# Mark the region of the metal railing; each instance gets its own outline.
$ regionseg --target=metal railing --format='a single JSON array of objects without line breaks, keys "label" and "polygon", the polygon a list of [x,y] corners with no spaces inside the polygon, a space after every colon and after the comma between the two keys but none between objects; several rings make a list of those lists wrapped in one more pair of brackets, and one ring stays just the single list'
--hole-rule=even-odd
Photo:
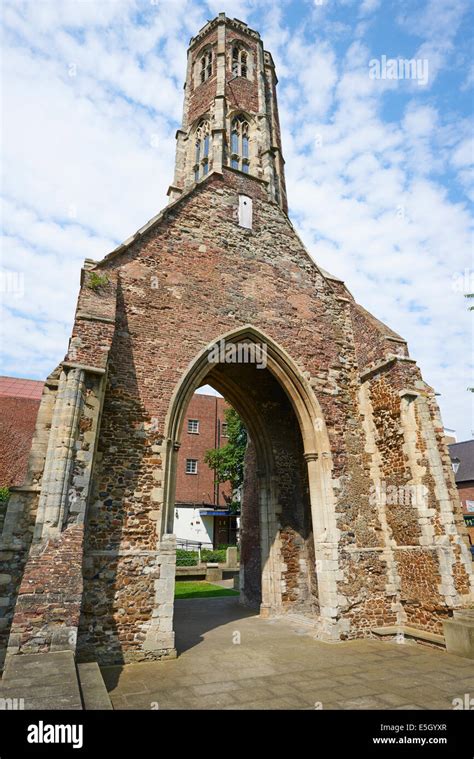
[{"label": "metal railing", "polygon": [[213,549],[213,544],[209,542],[202,542],[190,540],[177,539],[177,548],[188,551],[196,551],[198,554],[198,563],[201,564],[201,552],[202,548],[208,548]]},{"label": "metal railing", "polygon": [[197,541],[181,539],[177,539],[177,547],[186,550],[199,550],[202,548],[209,548],[213,549],[213,544],[209,542]]}]

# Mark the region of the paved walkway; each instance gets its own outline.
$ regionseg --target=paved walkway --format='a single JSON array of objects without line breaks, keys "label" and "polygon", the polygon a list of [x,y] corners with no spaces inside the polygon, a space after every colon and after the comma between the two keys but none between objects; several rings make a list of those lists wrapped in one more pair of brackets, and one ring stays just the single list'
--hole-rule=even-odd
[{"label": "paved walkway", "polygon": [[114,709],[315,709],[319,703],[323,709],[451,709],[453,698],[463,698],[466,693],[474,697],[474,661],[458,657],[414,643],[399,644],[370,640],[360,640],[335,644],[326,644],[313,639],[304,625],[286,619],[264,620],[240,606],[234,597],[213,599],[181,600],[176,602],[175,619],[179,657],[175,660],[102,668]]}]

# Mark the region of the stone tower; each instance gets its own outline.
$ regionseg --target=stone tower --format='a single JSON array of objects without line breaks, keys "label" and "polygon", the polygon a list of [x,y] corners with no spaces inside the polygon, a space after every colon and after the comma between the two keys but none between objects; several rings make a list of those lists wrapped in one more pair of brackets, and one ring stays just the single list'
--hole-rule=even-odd
[{"label": "stone tower", "polygon": [[277,79],[271,54],[264,50],[260,35],[241,21],[228,19],[223,12],[218,17],[204,26],[189,44],[182,127],[178,131],[174,182],[169,189],[169,197],[173,201],[212,171],[221,172],[223,167],[234,168],[262,180],[271,200],[276,202],[286,213],[287,204],[280,130],[276,94]]},{"label": "stone tower", "polygon": [[356,303],[345,283],[317,267],[288,219],[273,64],[256,31],[221,14],[190,41],[183,122],[177,136],[176,169],[168,206],[101,261],[85,260],[74,325],[66,356],[46,381],[25,483],[13,492],[4,521],[0,547],[3,562],[1,628],[8,654],[68,650],[84,661],[121,662],[175,655],[173,616],[176,541],[172,531],[177,459],[186,407],[197,387],[211,383],[241,415],[249,432],[242,510],[242,600],[267,616],[296,612],[310,620],[316,637],[330,641],[400,632],[444,645],[443,622],[472,601],[472,569],[463,520],[434,391],[425,383],[402,338]]}]

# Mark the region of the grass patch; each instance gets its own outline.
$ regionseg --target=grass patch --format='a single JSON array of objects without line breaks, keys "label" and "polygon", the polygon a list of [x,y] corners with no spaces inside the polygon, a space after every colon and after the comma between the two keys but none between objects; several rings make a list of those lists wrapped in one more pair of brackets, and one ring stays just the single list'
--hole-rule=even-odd
[{"label": "grass patch", "polygon": [[106,274],[102,275],[98,274],[98,273],[94,271],[90,273],[88,280],[87,285],[91,290],[97,291],[106,286],[110,282]]},{"label": "grass patch", "polygon": [[175,584],[175,598],[180,599],[207,598],[225,596],[232,596],[239,595],[239,591],[215,585],[205,581],[177,581]]}]

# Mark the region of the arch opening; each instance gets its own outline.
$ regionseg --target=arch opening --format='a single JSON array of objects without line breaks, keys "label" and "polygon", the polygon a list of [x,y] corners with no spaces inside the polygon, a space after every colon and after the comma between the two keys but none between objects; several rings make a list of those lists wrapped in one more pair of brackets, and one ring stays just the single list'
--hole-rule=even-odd
[{"label": "arch opening", "polygon": [[[162,534],[172,534],[178,468],[183,465],[179,452],[186,429],[184,425],[189,404],[196,390],[204,385],[211,385],[237,412],[243,420],[249,436],[245,459],[239,538],[241,559],[240,588],[240,603],[259,609],[261,614],[268,615],[291,611],[309,616],[318,624],[334,623],[335,614],[333,599],[328,596],[334,590],[322,561],[335,556],[331,549],[336,538],[330,473],[331,467],[328,438],[320,407],[303,375],[288,355],[268,337],[249,326],[220,338],[205,348],[188,368],[175,391],[166,422],[167,452],[165,458],[164,500]],[[223,348],[234,347],[233,359],[220,354],[221,360],[209,360],[217,345]],[[239,354],[239,346],[249,346],[249,352]],[[318,582],[323,577],[322,593]]]}]

